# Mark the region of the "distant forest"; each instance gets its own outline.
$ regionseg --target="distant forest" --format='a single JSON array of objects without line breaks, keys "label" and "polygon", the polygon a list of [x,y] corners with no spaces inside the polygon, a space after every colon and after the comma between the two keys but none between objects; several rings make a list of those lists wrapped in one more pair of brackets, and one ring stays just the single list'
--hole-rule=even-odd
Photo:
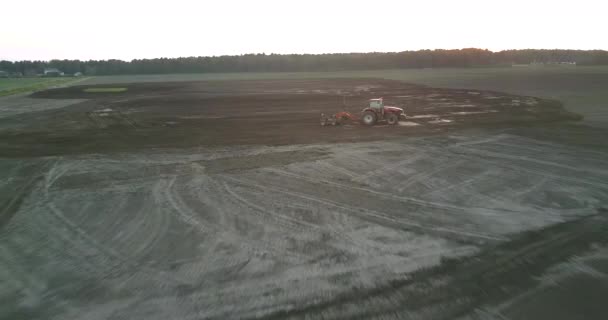
[{"label": "distant forest", "polygon": [[0,61],[0,70],[13,74],[32,76],[43,73],[44,68],[56,68],[67,74],[82,73],[86,75],[156,74],[179,73],[249,72],[334,71],[384,69],[453,67],[476,67],[539,63],[543,64],[560,63],[575,63],[579,65],[608,65],[608,51],[598,50],[585,51],[581,50],[508,50],[497,52],[473,48],[453,50],[427,50],[386,53],[379,52],[365,53],[321,54],[251,54],[228,56],[136,59],[131,61],[113,60],[91,60],[87,61],[73,60],[27,61]]}]

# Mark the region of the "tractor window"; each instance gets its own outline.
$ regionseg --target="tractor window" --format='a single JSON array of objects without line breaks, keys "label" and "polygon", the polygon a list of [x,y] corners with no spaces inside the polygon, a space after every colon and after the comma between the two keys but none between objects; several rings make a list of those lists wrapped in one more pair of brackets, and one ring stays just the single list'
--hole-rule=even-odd
[{"label": "tractor window", "polygon": [[378,109],[382,107],[382,105],[381,101],[377,100],[374,100],[370,101],[370,108]]}]

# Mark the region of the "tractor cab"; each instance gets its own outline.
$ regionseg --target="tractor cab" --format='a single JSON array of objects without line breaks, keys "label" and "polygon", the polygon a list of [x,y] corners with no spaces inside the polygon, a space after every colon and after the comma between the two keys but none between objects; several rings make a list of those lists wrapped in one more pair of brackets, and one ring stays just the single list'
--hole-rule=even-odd
[{"label": "tractor cab", "polygon": [[370,99],[369,102],[369,107],[376,112],[383,113],[384,109],[383,99],[382,98],[378,98],[376,99]]}]

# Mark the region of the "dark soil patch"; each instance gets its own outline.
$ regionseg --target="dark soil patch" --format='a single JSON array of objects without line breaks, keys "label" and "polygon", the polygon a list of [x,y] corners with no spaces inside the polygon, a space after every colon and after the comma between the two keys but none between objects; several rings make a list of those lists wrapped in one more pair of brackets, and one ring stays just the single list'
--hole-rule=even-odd
[{"label": "dark soil patch", "polygon": [[[462,127],[516,125],[580,119],[578,115],[568,112],[556,101],[484,91],[442,89],[378,79],[326,79],[322,80],[222,81],[129,84],[125,85],[83,86],[55,89],[34,93],[32,97],[65,99],[87,98],[91,100],[62,109],[1,119],[0,122],[19,122],[24,124],[17,129],[0,131],[0,149],[5,156],[35,156],[77,153],[118,152],[149,148],[182,148],[186,147],[259,144],[272,145],[381,140],[396,136],[428,134]],[[319,127],[320,112],[331,113],[343,110],[358,114],[369,98],[383,97],[386,104],[403,107],[411,121],[421,124],[417,126],[383,126],[367,127],[359,125]],[[86,88],[102,88],[124,87],[128,90],[121,92],[85,92]]]}]

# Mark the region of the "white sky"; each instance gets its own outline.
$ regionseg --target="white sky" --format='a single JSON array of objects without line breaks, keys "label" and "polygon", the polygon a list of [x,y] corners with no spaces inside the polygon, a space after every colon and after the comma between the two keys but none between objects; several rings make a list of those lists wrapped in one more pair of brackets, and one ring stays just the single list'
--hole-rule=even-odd
[{"label": "white sky", "polygon": [[310,53],[343,52],[396,51],[424,49],[478,47],[492,50],[532,48],[608,49],[608,1],[602,0],[518,0],[506,1],[484,0],[419,0],[413,1],[369,0],[365,1],[319,0],[224,0],[212,1],[164,0],[0,0],[0,60],[43,59],[122,59],[256,53]]}]

